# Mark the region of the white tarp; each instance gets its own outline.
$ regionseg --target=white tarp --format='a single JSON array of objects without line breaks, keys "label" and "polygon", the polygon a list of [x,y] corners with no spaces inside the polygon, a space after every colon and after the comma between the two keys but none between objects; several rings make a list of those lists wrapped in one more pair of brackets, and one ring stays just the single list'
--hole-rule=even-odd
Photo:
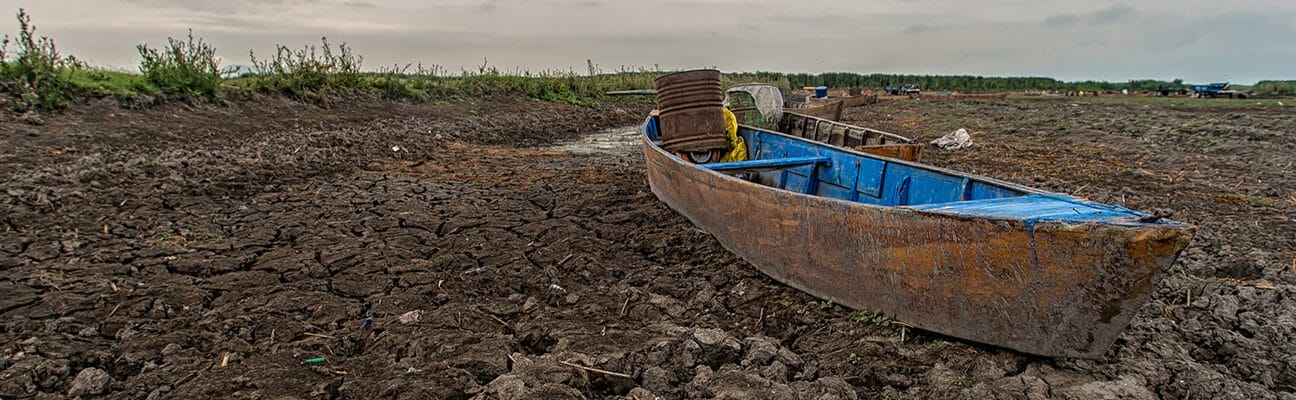
[{"label": "white tarp", "polygon": [[[776,124],[781,120],[784,101],[782,91],[776,86],[771,84],[756,83],[736,85],[729,88],[725,93],[741,92],[749,94],[754,100],[757,109],[766,122]],[[724,104],[726,108],[730,107],[729,98],[727,95]]]},{"label": "white tarp", "polygon": [[958,130],[945,135],[932,141],[931,144],[947,150],[954,150],[971,147],[973,144],[969,134],[965,129],[960,128]]}]

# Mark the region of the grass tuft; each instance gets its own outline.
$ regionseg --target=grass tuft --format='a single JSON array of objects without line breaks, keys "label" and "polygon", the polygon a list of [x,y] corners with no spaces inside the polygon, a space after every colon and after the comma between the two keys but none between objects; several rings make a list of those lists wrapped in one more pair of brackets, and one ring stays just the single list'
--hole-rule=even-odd
[{"label": "grass tuft", "polygon": [[91,68],[75,68],[64,71],[64,76],[70,86],[75,90],[97,97],[113,97],[124,100],[131,99],[141,95],[154,95],[159,93],[160,89],[142,75],[137,73]]}]

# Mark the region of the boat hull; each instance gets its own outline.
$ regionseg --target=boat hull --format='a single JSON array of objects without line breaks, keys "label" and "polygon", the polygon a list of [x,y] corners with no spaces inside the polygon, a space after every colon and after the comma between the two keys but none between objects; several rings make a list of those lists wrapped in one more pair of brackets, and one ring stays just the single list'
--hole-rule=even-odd
[{"label": "boat hull", "polygon": [[835,102],[827,104],[810,106],[806,108],[785,108],[784,113],[795,113],[820,118],[831,121],[840,121],[845,107],[845,102]]},{"label": "boat hull", "polygon": [[1189,225],[1121,226],[1040,221],[1029,222],[986,219],[864,204],[772,188],[710,171],[667,154],[644,138],[646,172],[653,193],[727,248],[771,277],[812,295],[857,309],[880,310],[899,321],[921,329],[1043,356],[1100,358],[1145,303],[1180,251],[1190,242],[1194,228]]}]

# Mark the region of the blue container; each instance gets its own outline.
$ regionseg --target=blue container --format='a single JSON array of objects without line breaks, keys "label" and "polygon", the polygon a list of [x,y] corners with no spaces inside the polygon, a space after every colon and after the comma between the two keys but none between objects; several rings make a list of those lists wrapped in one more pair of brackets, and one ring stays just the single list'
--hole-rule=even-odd
[{"label": "blue container", "polygon": [[825,86],[819,86],[815,88],[815,97],[818,98],[826,98],[828,95],[828,88]]}]

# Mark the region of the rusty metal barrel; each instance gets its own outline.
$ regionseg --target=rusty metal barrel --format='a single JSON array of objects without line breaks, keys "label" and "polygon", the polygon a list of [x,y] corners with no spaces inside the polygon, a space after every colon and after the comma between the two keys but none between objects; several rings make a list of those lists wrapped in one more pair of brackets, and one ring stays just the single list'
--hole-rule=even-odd
[{"label": "rusty metal barrel", "polygon": [[727,142],[723,111],[723,92],[721,88],[721,75],[719,71],[706,69],[686,71],[661,76],[655,80],[661,132],[665,150],[673,152],[693,152],[722,151],[727,148]]}]

